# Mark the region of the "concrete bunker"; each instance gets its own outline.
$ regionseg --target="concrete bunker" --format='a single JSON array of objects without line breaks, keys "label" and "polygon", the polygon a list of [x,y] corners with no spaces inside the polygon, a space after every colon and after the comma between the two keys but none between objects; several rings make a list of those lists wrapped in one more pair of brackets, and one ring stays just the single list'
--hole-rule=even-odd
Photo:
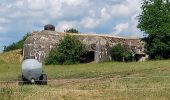
[{"label": "concrete bunker", "polygon": [[[93,61],[98,63],[99,62],[111,60],[111,56],[110,49],[112,47],[116,44],[120,44],[125,45],[134,52],[135,55],[136,53],[137,59],[135,60],[144,61],[145,59],[142,55],[142,60],[138,58],[138,54],[145,54],[144,47],[143,43],[141,39],[131,39],[119,37],[109,36],[105,35],[87,34],[70,34],[73,35],[76,37],[86,45],[88,52],[86,55],[84,55],[80,58],[82,63],[86,63],[93,62]],[[44,30],[38,32],[34,32],[26,39],[23,50],[23,59],[33,58],[39,61],[40,62],[44,62],[44,60],[48,55],[52,48],[53,49],[59,43],[59,39],[60,40],[64,37],[66,33],[56,32],[55,30],[55,26],[49,24],[44,26]]]}]

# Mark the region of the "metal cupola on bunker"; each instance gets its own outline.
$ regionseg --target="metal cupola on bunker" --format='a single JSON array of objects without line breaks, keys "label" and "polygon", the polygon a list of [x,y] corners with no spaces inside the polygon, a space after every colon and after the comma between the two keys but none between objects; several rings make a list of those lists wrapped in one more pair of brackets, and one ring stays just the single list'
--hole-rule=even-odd
[{"label": "metal cupola on bunker", "polygon": [[55,26],[51,24],[46,25],[44,26],[44,30],[56,31],[55,30]]}]

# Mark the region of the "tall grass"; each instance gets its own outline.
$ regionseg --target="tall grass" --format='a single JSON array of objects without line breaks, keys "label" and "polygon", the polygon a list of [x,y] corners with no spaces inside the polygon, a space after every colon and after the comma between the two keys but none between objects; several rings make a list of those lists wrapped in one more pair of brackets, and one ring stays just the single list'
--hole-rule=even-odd
[{"label": "tall grass", "polygon": [[31,100],[29,99],[36,100],[168,100],[170,97],[170,60],[164,60],[162,61],[157,61],[137,62],[125,63],[109,62],[97,64],[92,63],[90,64],[65,65],[56,65],[44,66],[44,73],[48,73],[47,74],[49,80],[47,86],[29,85],[22,86],[18,86],[16,81],[18,76],[21,72],[20,64],[10,64],[6,62],[0,62],[0,81],[7,81],[11,80],[15,82],[7,83],[0,82],[0,100]]},{"label": "tall grass", "polygon": [[9,51],[11,52],[0,53],[0,63],[7,63],[11,64],[11,63],[15,64],[19,64],[21,59],[20,56],[21,58],[21,49],[17,49],[19,50]]}]

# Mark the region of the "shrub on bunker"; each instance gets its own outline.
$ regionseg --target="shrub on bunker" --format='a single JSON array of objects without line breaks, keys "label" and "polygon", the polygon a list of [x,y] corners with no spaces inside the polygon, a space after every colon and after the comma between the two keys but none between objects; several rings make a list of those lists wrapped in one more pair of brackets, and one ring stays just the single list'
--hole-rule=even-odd
[{"label": "shrub on bunker", "polygon": [[125,62],[129,61],[133,61],[133,56],[132,52],[128,50],[123,46],[120,44],[118,44],[114,46],[111,48],[111,56],[113,61],[127,61]]},{"label": "shrub on bunker", "polygon": [[68,35],[67,35],[63,38],[65,39],[60,40],[59,44],[55,47],[57,48],[52,49],[50,53],[49,52],[49,56],[45,59],[45,64],[49,65],[52,64],[72,64],[79,63],[80,61],[80,57],[86,53],[86,50],[84,44],[74,36]]}]

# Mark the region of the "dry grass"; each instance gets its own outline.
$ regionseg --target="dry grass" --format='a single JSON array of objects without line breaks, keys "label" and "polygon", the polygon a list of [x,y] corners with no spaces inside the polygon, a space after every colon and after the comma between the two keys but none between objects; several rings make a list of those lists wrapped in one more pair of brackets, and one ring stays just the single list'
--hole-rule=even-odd
[{"label": "dry grass", "polygon": [[[6,84],[6,89],[5,87],[1,88],[1,91],[0,98],[8,100],[168,100],[170,97],[170,89],[168,84],[164,84],[164,85],[160,84],[156,84],[153,80],[156,80],[152,78],[148,79],[150,80],[142,79],[134,79],[130,79],[129,82],[127,80],[115,79],[98,79],[90,80],[92,79],[74,80],[70,80],[66,79],[62,80],[57,80],[49,81],[49,82],[47,86],[28,85],[22,86],[18,86],[17,83],[10,83]],[[165,83],[164,79],[161,80],[156,82]],[[132,81],[136,81],[138,83],[136,83]],[[166,88],[161,88],[163,87],[168,87]]]},{"label": "dry grass", "polygon": [[11,52],[0,53],[0,63],[15,63],[19,64],[20,62],[20,56],[21,58],[20,51],[22,50],[18,49],[20,50],[9,51]]}]

